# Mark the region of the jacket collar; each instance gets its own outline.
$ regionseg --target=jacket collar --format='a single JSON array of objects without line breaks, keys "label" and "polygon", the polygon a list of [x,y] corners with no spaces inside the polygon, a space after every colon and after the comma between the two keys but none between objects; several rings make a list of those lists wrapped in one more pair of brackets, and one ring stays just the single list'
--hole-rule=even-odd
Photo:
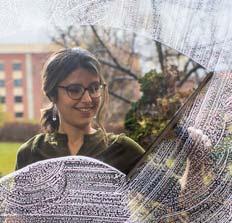
[{"label": "jacket collar", "polygon": [[[61,133],[57,132],[52,132],[54,133],[46,133],[43,142],[41,139],[41,142],[34,145],[34,149],[35,151],[40,153],[44,158],[48,158],[64,156],[70,155],[70,153],[68,147],[68,138],[66,134]],[[98,129],[95,133],[91,134],[88,134],[84,135],[83,145],[81,147],[78,153],[78,155],[92,156],[93,157],[97,155],[100,152],[104,151],[107,147],[104,141],[104,135],[102,130]]]}]

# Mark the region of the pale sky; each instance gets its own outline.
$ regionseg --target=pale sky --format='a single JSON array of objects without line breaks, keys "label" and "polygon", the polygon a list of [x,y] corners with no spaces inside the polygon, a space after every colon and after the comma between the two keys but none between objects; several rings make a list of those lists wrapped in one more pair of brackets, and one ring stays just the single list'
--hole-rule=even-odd
[{"label": "pale sky", "polygon": [[[19,43],[48,42],[50,37],[55,34],[53,30],[55,25],[64,29],[69,25],[80,25],[92,24],[122,28],[129,31],[133,31],[149,38],[156,39],[164,44],[181,52],[200,64],[210,70],[223,70],[228,69],[228,64],[232,64],[232,58],[227,56],[231,51],[232,30],[231,25],[232,16],[231,12],[232,4],[232,0],[216,1],[204,1],[196,0],[195,3],[202,2],[201,8],[191,0],[168,1],[134,0],[68,0],[0,0],[0,22],[1,26],[0,39],[0,43]],[[151,1],[155,3],[155,11],[152,7]]]},{"label": "pale sky", "polygon": [[[0,38],[0,43],[22,43],[45,42],[49,42],[51,37],[54,32],[52,30],[55,24],[62,27],[72,24],[76,24],[79,20],[85,21],[85,8],[91,7],[92,2],[88,0],[0,0],[0,23],[1,27]],[[114,0],[107,3],[104,1],[95,1],[95,5],[92,7],[96,13],[92,16],[91,9],[88,15],[90,17],[86,19],[87,23],[92,19],[93,23],[101,21],[105,14],[104,13],[119,5],[123,5],[124,0]],[[149,5],[150,0],[145,0],[146,3],[140,4],[139,8],[145,13]],[[117,21],[120,21],[120,19],[113,22],[117,25]],[[108,15],[112,18],[112,14]],[[110,18],[105,20],[110,21]]]},{"label": "pale sky", "polygon": [[49,22],[48,14],[49,6],[49,1],[41,0],[33,1],[35,0],[0,0],[1,5],[0,8],[0,20],[1,28],[0,43],[24,43],[45,42],[49,42],[49,38],[48,36],[51,28],[51,24]]}]

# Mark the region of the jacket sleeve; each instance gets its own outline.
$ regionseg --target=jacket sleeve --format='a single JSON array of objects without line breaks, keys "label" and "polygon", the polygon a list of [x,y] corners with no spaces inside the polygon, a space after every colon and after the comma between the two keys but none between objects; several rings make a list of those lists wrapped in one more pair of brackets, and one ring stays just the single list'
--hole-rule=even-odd
[{"label": "jacket sleeve", "polygon": [[145,152],[145,151],[139,144],[129,137],[128,137],[124,135],[120,138],[122,139],[119,139],[119,143],[121,143],[121,144],[125,149],[129,149],[129,150],[131,153],[131,155],[138,157],[142,156]]},{"label": "jacket sleeve", "polygon": [[118,135],[114,135],[114,140],[113,142],[102,155],[103,156],[99,159],[107,163],[123,172],[123,173],[128,174],[129,172],[136,164],[142,157],[142,156],[145,152],[143,148],[133,140],[125,135],[126,134],[122,134]]},{"label": "jacket sleeve", "polygon": [[18,170],[24,167],[25,166],[26,158],[24,154],[25,153],[24,150],[20,149],[22,148],[20,147],[17,153],[16,161],[15,170]]},{"label": "jacket sleeve", "polygon": [[32,152],[32,148],[37,138],[37,136],[34,136],[34,137],[30,139],[19,147],[16,158],[15,170],[21,169],[22,168],[32,163],[33,161]]}]

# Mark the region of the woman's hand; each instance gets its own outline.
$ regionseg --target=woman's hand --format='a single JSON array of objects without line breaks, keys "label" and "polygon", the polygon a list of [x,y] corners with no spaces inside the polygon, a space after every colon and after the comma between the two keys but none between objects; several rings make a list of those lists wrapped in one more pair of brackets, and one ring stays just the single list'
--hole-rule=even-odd
[{"label": "woman's hand", "polygon": [[212,146],[211,141],[208,136],[203,133],[201,129],[199,129],[192,127],[188,127],[188,130],[187,128],[190,137],[196,142],[194,143],[203,143],[204,147],[211,148]]},{"label": "woman's hand", "polygon": [[181,190],[179,199],[181,207],[188,209],[198,204],[199,200],[199,194],[204,194],[207,190],[210,183],[214,180],[213,167],[213,162],[211,158],[210,154],[212,150],[212,145],[211,141],[208,136],[204,134],[202,130],[192,127],[187,128],[191,145],[191,150],[188,156],[184,173],[180,180]]},{"label": "woman's hand", "polygon": [[200,187],[205,185],[205,178],[212,170],[212,161],[210,157],[210,153],[212,150],[212,145],[211,141],[208,136],[204,134],[202,130],[193,127],[189,127],[187,130],[191,141],[192,146],[191,150],[187,159],[186,166],[184,173],[180,181],[182,190],[186,192],[190,190],[194,190]]}]

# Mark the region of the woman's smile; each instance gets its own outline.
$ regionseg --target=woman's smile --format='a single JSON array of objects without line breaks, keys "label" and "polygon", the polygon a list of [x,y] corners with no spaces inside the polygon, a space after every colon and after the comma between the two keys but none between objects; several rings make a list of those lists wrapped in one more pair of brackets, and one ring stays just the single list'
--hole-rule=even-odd
[{"label": "woman's smile", "polygon": [[78,110],[82,112],[88,112],[92,110],[91,106],[90,108],[85,108],[87,107],[83,108],[75,108]]},{"label": "woman's smile", "polygon": [[74,107],[74,109],[83,114],[90,114],[94,111],[95,113],[95,106],[90,106],[92,107]]}]

